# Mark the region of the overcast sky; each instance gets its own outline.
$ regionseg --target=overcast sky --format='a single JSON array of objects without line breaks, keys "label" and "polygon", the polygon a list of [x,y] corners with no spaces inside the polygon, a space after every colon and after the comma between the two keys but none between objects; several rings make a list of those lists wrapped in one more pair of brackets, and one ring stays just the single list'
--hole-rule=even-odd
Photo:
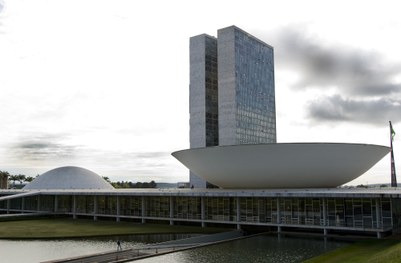
[{"label": "overcast sky", "polygon": [[[234,24],[273,46],[275,51],[275,78],[278,142],[350,142],[389,145],[389,119],[398,135],[394,142],[397,171],[401,175],[401,18],[397,1],[187,1],[77,0],[0,0],[0,170],[34,176],[60,166],[73,165],[84,167],[113,180],[172,182],[188,180],[188,170],[171,156],[171,152],[189,147],[189,37],[203,33],[216,36],[217,30]],[[389,154],[371,170],[350,184],[390,183],[390,160]]]}]

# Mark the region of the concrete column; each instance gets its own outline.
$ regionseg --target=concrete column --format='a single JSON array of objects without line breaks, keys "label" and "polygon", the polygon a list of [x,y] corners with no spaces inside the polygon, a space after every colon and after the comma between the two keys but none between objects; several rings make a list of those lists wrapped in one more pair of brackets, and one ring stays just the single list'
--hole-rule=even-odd
[{"label": "concrete column", "polygon": [[281,222],[281,218],[280,205],[280,200],[278,197],[276,202],[277,206],[277,220],[276,220],[278,225],[277,227],[277,231],[279,238],[281,237],[280,233],[282,232],[282,227],[280,226]]},{"label": "concrete column", "polygon": [[[322,199],[323,205],[323,226],[326,226],[327,224],[327,218],[326,213],[327,215],[326,203],[326,199],[324,198]],[[326,232],[325,236],[327,234]],[[326,229],[325,230],[327,233]]]},{"label": "concrete column", "polygon": [[142,222],[143,224],[146,223],[145,217],[146,213],[146,207],[145,198],[143,195],[141,198],[141,208]]},{"label": "concrete column", "polygon": [[21,212],[24,213],[25,207],[25,199],[23,196],[21,199]]},{"label": "concrete column", "polygon": [[93,218],[95,222],[98,218],[97,213],[98,215],[98,199],[96,195],[94,197],[94,210],[93,212],[94,216]]},{"label": "concrete column", "polygon": [[323,230],[324,236],[327,236],[328,232],[327,228],[324,228],[324,232]]},{"label": "concrete column", "polygon": [[380,208],[380,202],[379,202],[380,200],[379,199],[375,199],[376,213],[376,227],[377,229],[381,228],[381,218],[380,213],[381,215],[380,211],[381,213]]},{"label": "concrete column", "polygon": [[[280,209],[280,200],[281,199],[277,198],[277,220],[276,219],[277,223],[276,221],[277,224],[281,224],[281,220]],[[280,226],[280,230],[281,232],[281,228]]]},{"label": "concrete column", "polygon": [[205,201],[203,195],[201,198],[201,226],[204,227],[206,226],[206,224],[204,220],[205,220]]},{"label": "concrete column", "polygon": [[73,219],[76,219],[77,218],[76,213],[76,197],[77,196],[73,195],[73,210],[72,208],[73,215]]},{"label": "concrete column", "polygon": [[241,223],[240,225],[241,220],[240,218],[241,214],[240,203],[240,197],[236,197],[236,209],[237,225],[237,229],[240,230],[241,228]]},{"label": "concrete column", "polygon": [[37,212],[41,211],[40,210],[40,195],[37,195]]},{"label": "concrete column", "polygon": [[170,221],[170,225],[174,225],[173,216],[174,218],[174,207],[173,196],[170,196],[169,201],[170,201],[169,212]]},{"label": "concrete column", "polygon": [[119,222],[120,220],[120,199],[118,195],[116,198],[116,216],[117,214],[116,219],[116,221]]},{"label": "concrete column", "polygon": [[57,213],[58,209],[58,196],[56,195],[54,195],[54,212]]}]

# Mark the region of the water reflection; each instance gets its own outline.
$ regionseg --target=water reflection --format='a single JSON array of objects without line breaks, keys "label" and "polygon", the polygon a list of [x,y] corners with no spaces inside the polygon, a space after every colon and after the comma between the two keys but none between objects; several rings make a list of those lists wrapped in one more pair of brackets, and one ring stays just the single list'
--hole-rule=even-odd
[{"label": "water reflection", "polygon": [[116,240],[122,240],[122,249],[141,246],[145,244],[160,242],[190,237],[195,235],[185,234],[159,234],[157,235],[144,235],[122,236],[83,239],[57,240],[0,240],[0,248],[1,262],[10,262],[27,263],[38,262],[77,256],[85,255],[102,252],[116,250],[117,248]]},{"label": "water reflection", "polygon": [[254,237],[207,247],[184,251],[157,257],[136,261],[142,263],[148,262],[157,263],[181,263],[192,262],[196,263],[245,262],[279,262],[283,263],[292,262],[300,262],[304,260],[343,246],[349,243],[334,241],[329,241],[322,238],[318,239],[311,239],[291,237],[279,237],[275,236],[264,235]]},{"label": "water reflection", "polygon": [[[312,239],[289,237],[280,237],[269,235],[263,235],[254,237],[186,251],[179,252],[137,261],[143,263],[151,262],[170,263],[182,263],[193,262],[197,263],[246,262],[299,262],[327,251],[346,245],[349,243],[318,239]],[[0,240],[0,248],[1,262],[16,262],[21,263],[30,262],[37,262],[91,254],[101,252],[117,250],[116,240],[122,240],[122,248],[130,248],[140,246],[144,244],[159,242],[189,237],[194,235],[171,235],[161,234],[159,235],[142,235],[88,239],[60,240],[32,240],[28,241]]]},{"label": "water reflection", "polygon": [[108,241],[94,242],[91,240],[56,240],[48,241],[38,240],[22,241],[0,240],[0,253],[2,258],[2,262],[16,262],[20,263],[31,262],[37,262],[76,256],[79,255],[89,254],[98,252],[111,250],[115,248],[115,241]]}]

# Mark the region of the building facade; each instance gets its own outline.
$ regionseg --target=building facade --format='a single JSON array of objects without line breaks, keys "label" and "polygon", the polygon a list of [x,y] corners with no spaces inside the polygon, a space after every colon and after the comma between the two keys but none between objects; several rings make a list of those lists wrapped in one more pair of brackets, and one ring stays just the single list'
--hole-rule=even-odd
[{"label": "building facade", "polygon": [[[80,167],[65,166],[53,169],[41,175],[22,189],[0,189],[0,216],[4,218],[43,215],[53,215],[70,216],[74,218],[112,219],[139,222],[197,225],[204,227],[217,225],[240,229],[258,228],[264,231],[300,231],[320,233],[324,235],[351,234],[375,235],[380,237],[401,232],[401,192],[396,188],[367,188],[273,189],[173,189],[166,188],[144,189],[115,189],[94,172]],[[251,145],[236,145],[241,147]],[[81,184],[75,184],[77,180]]]},{"label": "building facade", "polygon": [[[253,36],[234,26],[218,30],[218,38],[204,34],[196,36],[190,38],[190,148],[195,148],[225,145],[276,143],[275,87],[274,82],[274,59],[273,48]],[[207,182],[190,172],[190,184],[199,188],[207,188]]]},{"label": "building facade", "polygon": [[171,224],[189,224],[202,226],[217,225],[240,229],[250,227],[263,227],[271,231],[300,231],[320,233],[324,235],[339,234],[347,234],[370,235],[380,237],[401,232],[401,196],[399,190],[392,188],[387,189],[357,189],[277,190],[246,190],[242,191],[214,189],[210,190],[193,190],[189,189],[173,190],[152,189],[132,190],[39,190],[35,191],[7,190],[0,191],[0,214],[30,213],[66,215],[76,218],[91,218],[95,220],[105,218],[112,218],[117,221],[124,220],[142,222],[165,222]]},{"label": "building facade", "polygon": [[249,34],[234,26],[218,30],[218,85],[219,95],[218,99],[219,109],[219,145],[257,144],[264,143],[276,143],[276,125],[275,102],[274,69],[274,63],[273,48]]},{"label": "building facade", "polygon": [[[213,146],[217,146],[219,143],[218,116],[218,90],[217,67],[217,39],[205,34],[190,38],[190,148],[197,148]],[[192,172],[190,170],[190,185],[200,188],[206,188],[207,182]]]}]

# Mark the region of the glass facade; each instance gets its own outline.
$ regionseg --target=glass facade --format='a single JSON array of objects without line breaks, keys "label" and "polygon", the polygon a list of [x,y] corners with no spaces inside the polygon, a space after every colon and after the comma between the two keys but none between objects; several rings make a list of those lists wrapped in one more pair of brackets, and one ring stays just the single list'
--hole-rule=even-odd
[{"label": "glass facade", "polygon": [[275,87],[274,80],[274,52],[272,47],[240,29],[234,26],[218,30],[218,78],[219,100],[219,145],[257,144],[262,143],[276,143],[276,138]]},{"label": "glass facade", "polygon": [[206,125],[205,124],[206,132],[206,146],[215,146],[219,144],[218,135],[219,137],[218,128],[218,94],[217,53],[217,43],[216,39],[207,37],[205,40],[205,81],[206,82],[205,89],[205,113]]},{"label": "glass facade", "polygon": [[145,215],[149,217],[168,218],[170,217],[170,199],[169,197],[161,196],[154,196],[156,197],[146,198],[145,200],[146,208]]},{"label": "glass facade", "polygon": [[[75,211],[76,213],[85,214],[93,214],[95,210],[95,200],[96,196],[75,196]],[[74,209],[71,210],[74,211]],[[73,204],[74,206],[74,201]]]},{"label": "glass facade", "polygon": [[71,207],[72,209],[73,200],[72,196],[71,196],[65,195],[67,196],[57,196],[57,207],[56,212],[61,212],[68,213],[72,212]]},{"label": "glass facade", "polygon": [[120,203],[120,213],[121,215],[132,216],[141,216],[142,214],[142,201],[141,197],[131,197],[121,196],[119,201]]},{"label": "glass facade", "polygon": [[207,197],[209,198],[205,198],[205,217],[207,220],[220,221],[236,221],[237,217],[237,215],[236,198],[222,197]]},{"label": "glass facade", "polygon": [[152,196],[128,195],[64,195],[39,195],[23,197],[0,201],[0,213],[44,212],[93,217],[111,217],[128,219],[157,220],[175,222],[191,222],[195,224],[202,224],[210,223],[236,225],[278,226],[285,227],[326,229],[333,230],[345,230],[374,232],[391,231],[396,232],[401,231],[401,199],[386,197],[367,197],[339,198],[329,197],[325,198],[311,197],[263,197],[243,196],[239,197],[231,196],[193,196],[171,195]]},{"label": "glass facade", "polygon": [[273,48],[256,39],[240,30],[235,30],[235,72],[236,84],[235,88],[236,96],[236,136],[237,144],[276,143],[276,125],[274,75],[274,69]]},{"label": "glass facade", "polygon": [[116,215],[117,213],[117,197],[115,196],[98,196],[96,202],[97,200],[97,214],[112,215]]},{"label": "glass facade", "polygon": [[174,202],[173,206],[174,211],[173,214],[174,218],[181,219],[195,219],[200,220],[201,218],[201,198],[199,197],[184,197],[176,196],[178,197],[174,197]]}]

